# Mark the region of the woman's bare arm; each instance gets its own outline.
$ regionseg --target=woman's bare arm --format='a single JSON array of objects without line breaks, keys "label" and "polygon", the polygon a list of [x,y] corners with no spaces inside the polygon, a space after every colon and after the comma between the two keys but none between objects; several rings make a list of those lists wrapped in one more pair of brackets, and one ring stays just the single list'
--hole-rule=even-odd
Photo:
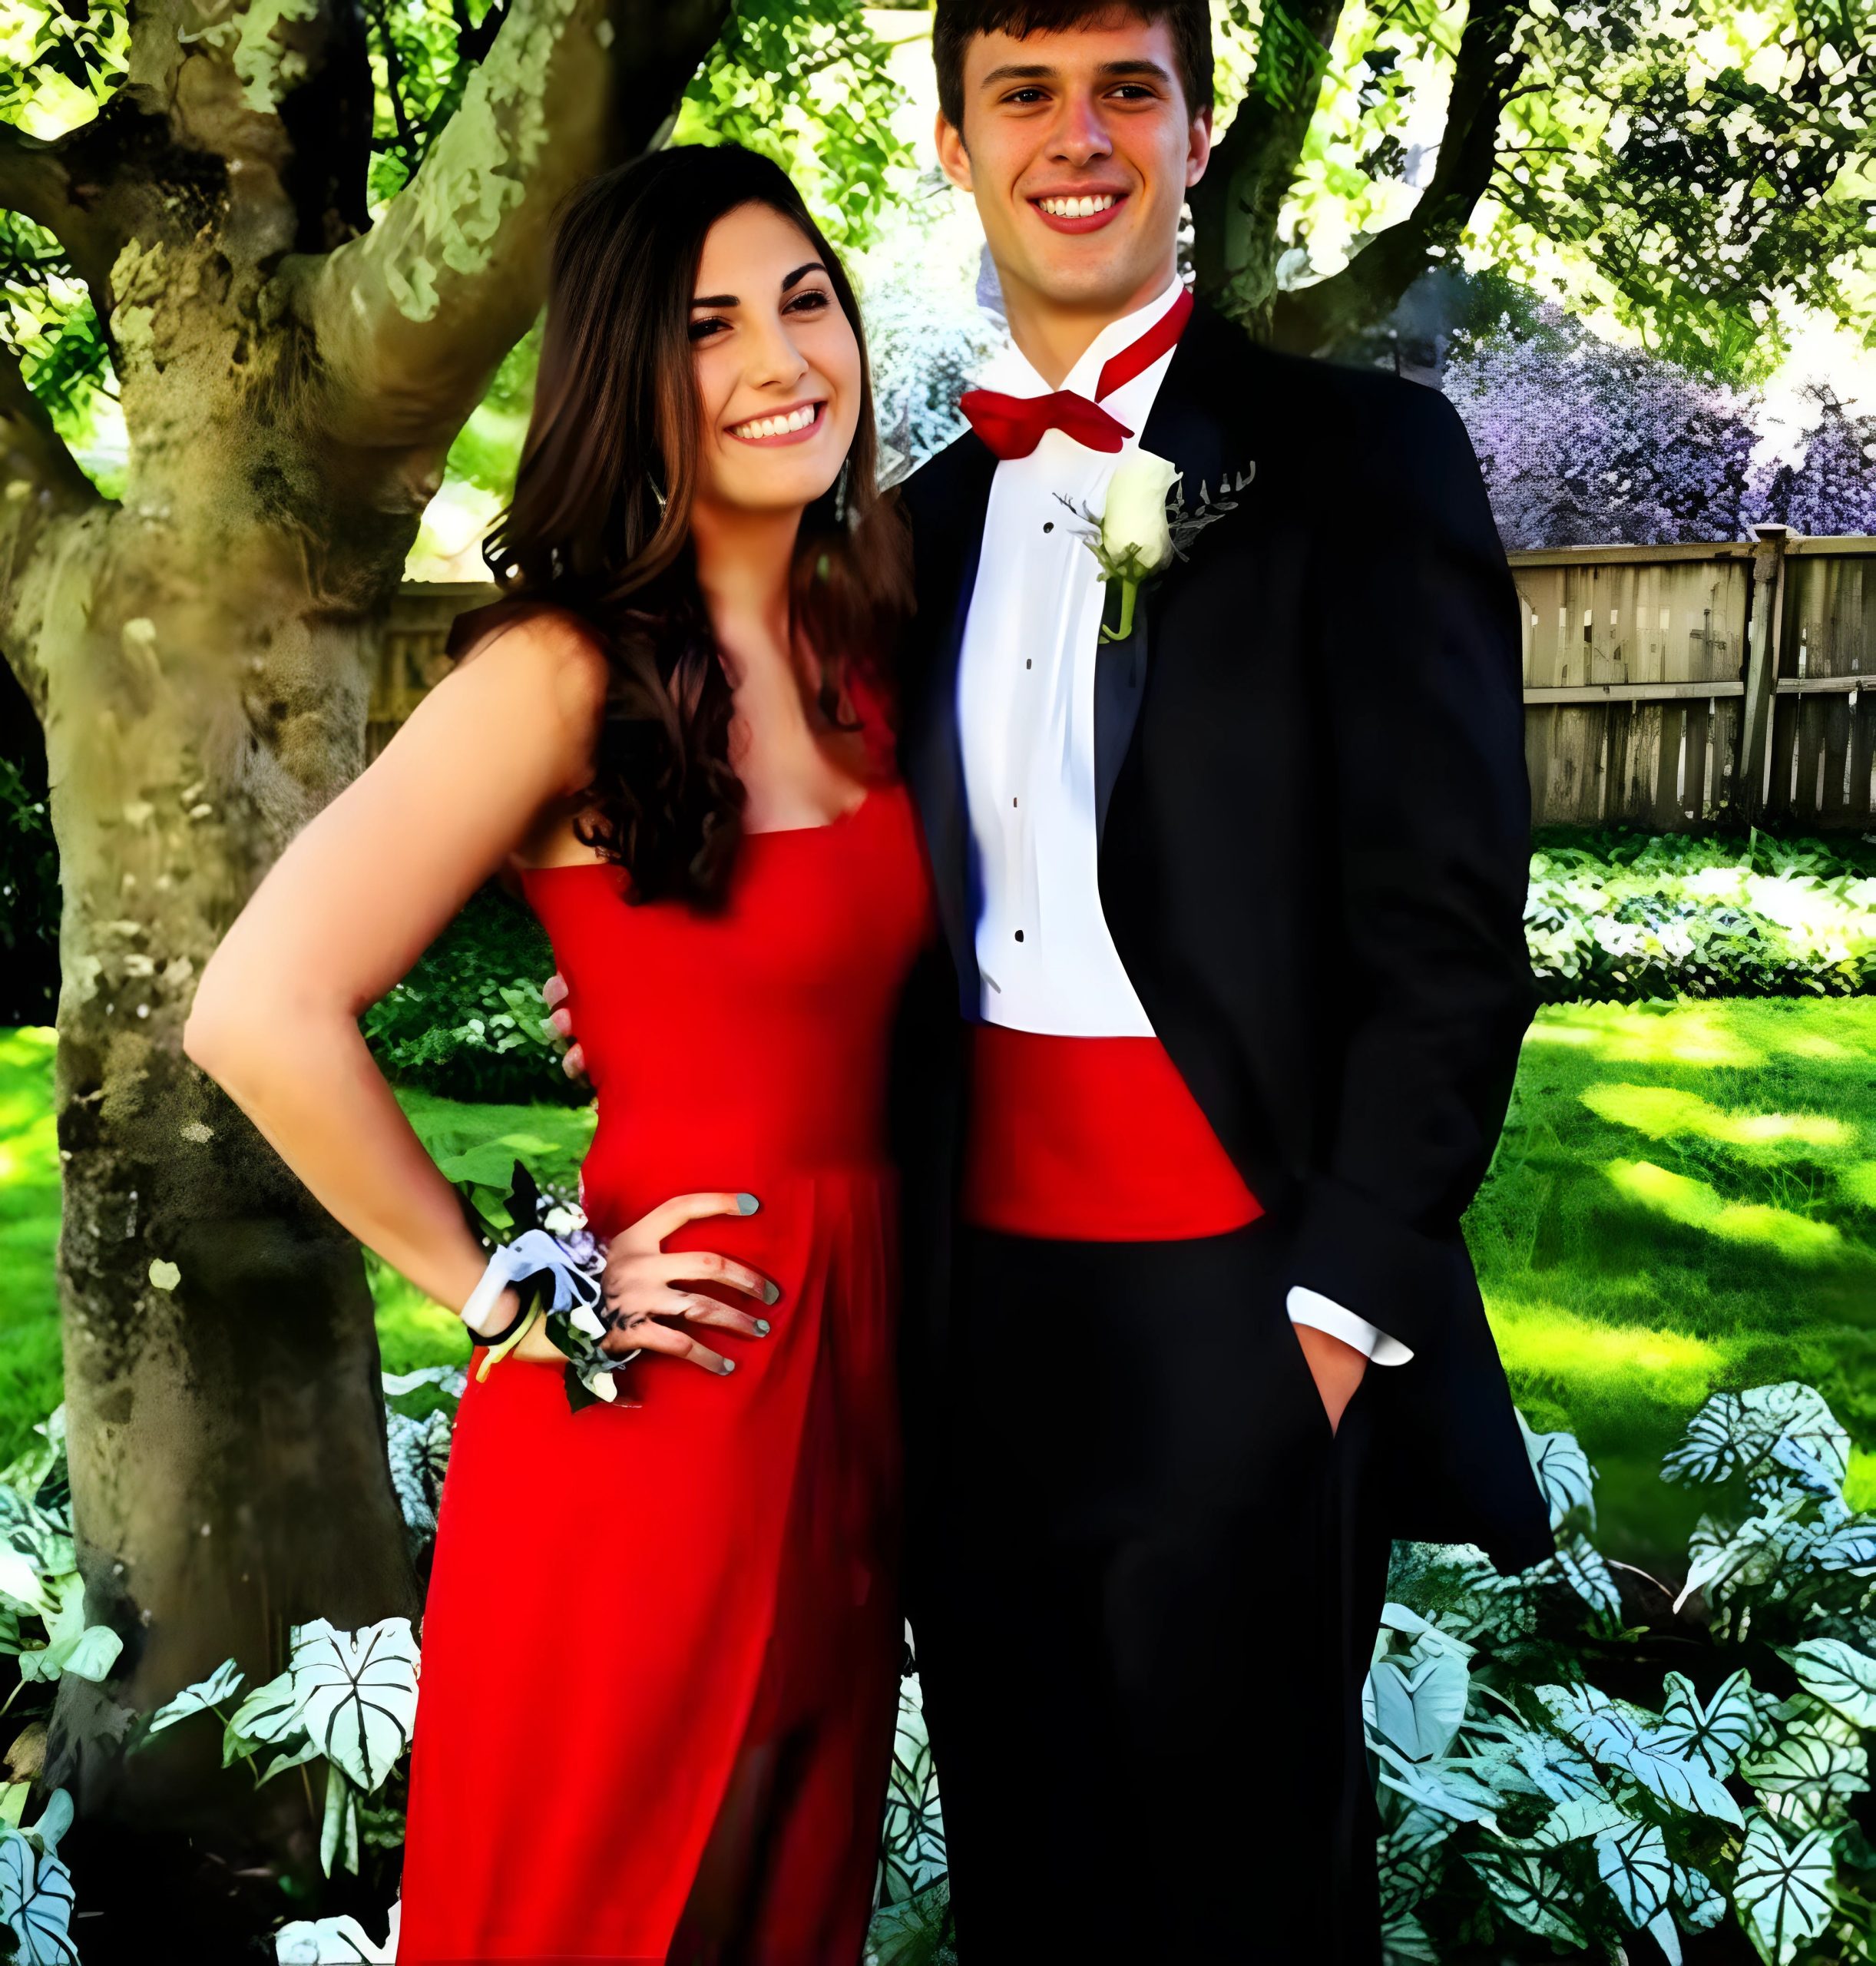
[{"label": "woman's bare arm", "polygon": [[600,649],[564,620],[536,615],[500,634],[432,688],[369,767],[302,829],[266,874],[205,968],[183,1037],[185,1053],[221,1084],[316,1198],[360,1241],[438,1302],[459,1310],[487,1260],[462,1215],[456,1193],[418,1139],[364,1041],[357,1018],[407,974],[423,951],[518,844],[549,803],[575,793],[588,779],[606,692],[607,664]]}]

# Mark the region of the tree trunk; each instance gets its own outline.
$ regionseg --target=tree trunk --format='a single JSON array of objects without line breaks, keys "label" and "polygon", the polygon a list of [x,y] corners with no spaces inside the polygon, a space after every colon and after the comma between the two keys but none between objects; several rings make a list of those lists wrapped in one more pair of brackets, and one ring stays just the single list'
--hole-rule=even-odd
[{"label": "tree trunk", "polygon": [[[358,1244],[312,1199],[237,1107],[181,1053],[180,1034],[201,967],[258,879],[300,826],[362,768],[366,703],[382,620],[427,492],[389,460],[321,454],[272,386],[296,354],[289,329],[205,402],[200,371],[187,359],[147,372],[126,404],[140,438],[129,496],[59,525],[36,557],[51,573],[16,661],[39,679],[63,890],[56,1100],[65,1197],[58,1261],[73,1508],[90,1620],[114,1627],[126,1649],[108,1686],[61,1682],[48,1777],[74,1785],[79,1808],[174,1827],[180,1797],[213,1822],[253,1824],[253,1781],[243,1766],[218,1779],[220,1743],[209,1727],[177,1729],[124,1761],[117,1742],[130,1709],[146,1710],[233,1655],[256,1682],[280,1670],[290,1623],[323,1616],[345,1627],[419,1608],[388,1463],[372,1308]],[[213,343],[246,310],[170,289],[171,333]],[[305,1810],[303,1786],[282,1779],[261,1792],[270,1815],[276,1796]]]}]

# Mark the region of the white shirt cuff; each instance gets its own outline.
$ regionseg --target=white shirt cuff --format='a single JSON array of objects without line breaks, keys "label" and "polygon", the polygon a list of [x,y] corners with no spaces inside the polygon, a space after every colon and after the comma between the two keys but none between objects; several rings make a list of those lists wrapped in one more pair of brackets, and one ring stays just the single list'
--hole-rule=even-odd
[{"label": "white shirt cuff", "polygon": [[1409,1348],[1323,1294],[1300,1285],[1292,1286],[1287,1293],[1286,1306],[1292,1322],[1308,1324],[1329,1332],[1363,1352],[1374,1364],[1396,1365],[1410,1361],[1414,1355]]}]

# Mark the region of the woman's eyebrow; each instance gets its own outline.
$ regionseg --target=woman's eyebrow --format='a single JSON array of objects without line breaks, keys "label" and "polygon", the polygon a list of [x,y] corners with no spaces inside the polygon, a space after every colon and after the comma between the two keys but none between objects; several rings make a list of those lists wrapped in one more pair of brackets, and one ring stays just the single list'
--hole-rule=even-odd
[{"label": "woman's eyebrow", "polygon": [[[808,263],[789,273],[781,283],[781,292],[786,293],[809,274],[816,272],[826,273],[826,270],[822,262],[818,260]],[[740,305],[739,297],[733,295],[695,297],[690,305],[693,307],[731,308]]]}]

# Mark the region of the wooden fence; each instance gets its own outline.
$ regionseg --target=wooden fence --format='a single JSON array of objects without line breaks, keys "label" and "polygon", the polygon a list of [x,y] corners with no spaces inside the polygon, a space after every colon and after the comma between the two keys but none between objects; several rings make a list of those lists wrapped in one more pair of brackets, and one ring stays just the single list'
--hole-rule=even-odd
[{"label": "wooden fence", "polygon": [[[1611,823],[1663,832],[1775,819],[1815,831],[1868,829],[1876,808],[1876,703],[1863,686],[1876,683],[1876,538],[1802,538],[1768,525],[1749,542],[1639,547],[1599,546],[1510,554],[1523,611],[1527,746],[1534,822]],[[484,583],[408,583],[395,604],[369,713],[369,754],[373,755],[445,667],[442,644],[454,614],[494,595]]]},{"label": "wooden fence", "polygon": [[1876,538],[1793,537],[1783,526],[1760,525],[1752,542],[1647,547],[1590,547],[1510,554],[1524,611],[1527,756],[1536,822],[1622,823],[1663,831],[1771,819],[1819,832],[1868,828],[1876,790],[1876,710],[1864,687],[1876,681]]}]

